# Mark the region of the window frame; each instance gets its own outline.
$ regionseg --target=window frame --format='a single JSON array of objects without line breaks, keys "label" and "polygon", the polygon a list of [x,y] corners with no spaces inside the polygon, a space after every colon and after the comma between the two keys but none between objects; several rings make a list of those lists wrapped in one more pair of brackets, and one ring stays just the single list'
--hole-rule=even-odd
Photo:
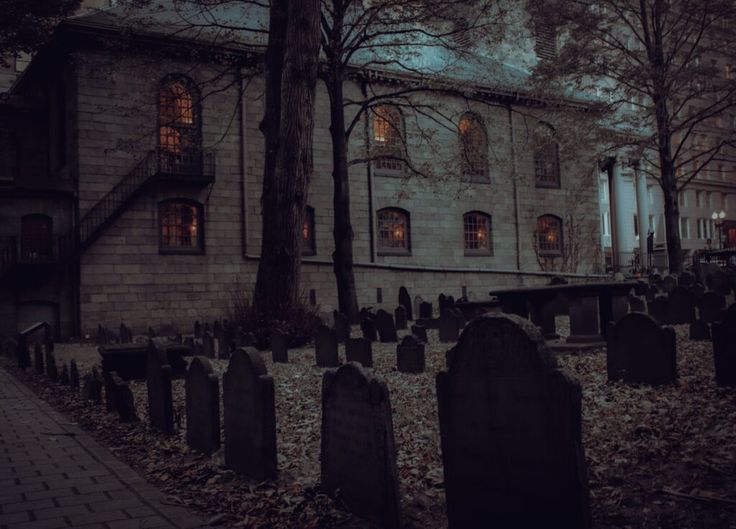
[{"label": "window frame", "polygon": [[[460,117],[458,124],[458,145],[460,157],[461,178],[472,183],[491,183],[489,158],[488,154],[489,146],[488,133],[483,119],[477,114],[473,112],[465,112]],[[470,158],[467,154],[468,148],[468,142],[464,140],[465,134],[462,129],[462,122],[467,119],[470,123],[475,125],[481,137],[482,145],[482,149],[476,149],[480,151],[480,162],[477,164],[483,166],[483,172],[470,172],[471,167]]]},{"label": "window frame", "polygon": [[[157,101],[157,144],[160,160],[164,162],[164,157],[183,158],[190,154],[197,156],[200,160],[194,160],[195,165],[201,166],[202,152],[202,116],[201,93],[195,82],[189,77],[182,74],[175,73],[164,76],[158,84]],[[165,122],[162,112],[163,108],[164,91],[169,85],[182,84],[191,99],[192,124],[188,125],[179,123]],[[168,128],[179,134],[180,152],[176,152],[167,148],[167,142],[162,142],[162,132],[164,128]],[[186,146],[181,138],[186,136],[192,145]],[[185,135],[181,131],[186,131]]]},{"label": "window frame", "polygon": [[[538,255],[541,257],[562,257],[564,254],[564,231],[562,218],[553,214],[544,214],[537,217],[535,236]],[[540,229],[540,223],[547,220],[552,220],[556,223],[558,234],[558,239],[557,248],[553,249],[543,249],[540,239],[543,232]]]},{"label": "window frame", "polygon": [[315,227],[315,209],[308,205],[305,208],[304,220],[303,224],[307,224],[308,232],[308,236],[306,240],[303,236],[303,233],[304,225],[302,229],[301,245],[302,243],[301,252],[301,256],[313,256],[317,254]]},{"label": "window frame", "polygon": [[[406,256],[411,255],[411,217],[409,211],[402,208],[394,207],[385,207],[376,211],[376,247],[377,255],[382,256]],[[381,229],[381,213],[396,213],[404,217],[405,246],[402,248],[382,246]]]},{"label": "window frame", "polygon": [[[560,167],[559,144],[556,138],[556,131],[552,125],[546,122],[540,121],[534,131],[533,167],[534,171],[535,187],[540,188],[557,189],[561,189],[561,172]],[[545,168],[549,165],[553,170],[554,181],[548,178],[540,179],[540,173],[537,166],[541,162]],[[540,140],[541,136],[540,131],[543,128],[547,130],[548,140],[543,143]],[[549,157],[553,158],[551,164],[549,162]]]},{"label": "window frame", "polygon": [[[370,141],[373,171],[376,176],[397,177],[401,177],[405,176],[408,157],[405,122],[403,113],[399,107],[389,103],[373,106],[370,113],[371,117],[370,122]],[[399,144],[395,145],[382,144],[376,140],[376,120],[380,118],[387,122],[388,126],[387,130],[390,130],[397,134]],[[381,166],[381,161],[386,162],[396,162],[400,167],[394,168]],[[401,160],[381,160],[380,156],[390,156],[391,155],[404,159]],[[381,113],[381,109],[388,109],[391,116],[387,116]],[[393,123],[391,118],[395,118],[399,123]]]},{"label": "window frame", "polygon": [[[469,257],[482,256],[494,256],[493,239],[493,231],[492,216],[489,214],[479,210],[473,210],[464,213],[462,217],[463,221],[463,247],[464,255]],[[486,239],[487,245],[483,248],[470,248],[467,246],[468,242],[468,225],[467,220],[470,216],[474,216],[484,219],[486,228]]]},{"label": "window frame", "polygon": [[[158,217],[158,234],[159,254],[164,255],[201,255],[205,254],[205,248],[204,205],[197,201],[189,198],[181,197],[174,197],[159,201],[157,209]],[[163,223],[164,217],[163,212],[166,207],[174,204],[194,206],[196,212],[197,228],[197,246],[184,247],[178,246],[164,246]]]}]

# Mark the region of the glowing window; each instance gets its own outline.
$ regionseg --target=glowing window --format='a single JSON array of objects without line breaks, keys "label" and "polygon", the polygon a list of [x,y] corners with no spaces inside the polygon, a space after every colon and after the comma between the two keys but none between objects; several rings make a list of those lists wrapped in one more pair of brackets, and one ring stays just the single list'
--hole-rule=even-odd
[{"label": "glowing window", "polygon": [[463,215],[464,235],[464,249],[466,254],[477,255],[490,255],[492,252],[491,227],[491,217],[485,213],[479,212],[470,212]]},{"label": "glowing window", "polygon": [[488,148],[486,132],[482,123],[476,115],[468,113],[462,116],[458,125],[459,133],[462,175],[474,181],[488,182],[488,158],[487,154]]},{"label": "glowing window", "polygon": [[201,204],[189,200],[177,199],[160,203],[159,208],[160,230],[160,250],[164,252],[199,253],[203,252],[203,227],[202,208]]},{"label": "glowing window", "polygon": [[378,235],[378,251],[385,253],[397,253],[402,254],[409,253],[410,249],[409,232],[409,215],[406,211],[395,208],[388,208],[377,211]]},{"label": "glowing window", "polygon": [[182,79],[170,79],[162,84],[159,93],[159,143],[162,150],[167,153],[179,155],[200,147],[199,136],[198,110],[195,95],[195,91],[192,84]]},{"label": "glowing window", "polygon": [[381,173],[402,173],[404,169],[405,147],[403,120],[401,114],[397,108],[385,105],[374,108],[373,125],[373,144],[376,170]]},{"label": "glowing window", "polygon": [[554,129],[549,125],[541,122],[534,133],[534,161],[535,179],[537,187],[552,187],[556,188],[560,187],[559,158],[559,151],[557,142],[556,142]]},{"label": "glowing window", "polygon": [[557,256],[562,255],[562,226],[561,219],[552,215],[542,215],[537,220],[537,242],[539,254],[547,256]]}]

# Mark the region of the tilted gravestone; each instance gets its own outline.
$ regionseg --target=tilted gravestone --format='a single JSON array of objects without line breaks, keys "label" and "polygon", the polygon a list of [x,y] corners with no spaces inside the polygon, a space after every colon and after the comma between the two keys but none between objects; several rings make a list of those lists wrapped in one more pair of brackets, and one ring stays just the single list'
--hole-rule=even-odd
[{"label": "tilted gravestone", "polygon": [[407,289],[403,285],[399,289],[398,300],[398,304],[404,307],[406,311],[406,316],[409,321],[413,321],[412,301]]},{"label": "tilted gravestone", "polygon": [[428,302],[422,302],[419,306],[419,318],[426,319],[431,319],[433,316],[433,310],[432,303]]},{"label": "tilted gravestone", "polygon": [[321,461],[321,485],[328,494],[333,495],[339,490],[340,498],[352,512],[387,529],[400,529],[400,502],[390,398],[385,382],[354,363],[348,363],[336,370],[327,371],[323,376],[322,391]]},{"label": "tilted gravestone", "polygon": [[220,402],[219,381],[208,358],[197,356],[191,361],[185,381],[186,417],[187,430],[186,437],[188,446],[194,450],[209,455],[220,449]]},{"label": "tilted gravestone", "polygon": [[718,385],[729,386],[736,386],[736,303],[734,303],[724,312],[722,320],[711,324],[712,328],[713,349],[715,373],[716,381]]},{"label": "tilted gravestone", "polygon": [[662,326],[651,316],[641,313],[630,313],[614,324],[609,323],[609,330],[607,336],[607,371],[609,381],[620,380],[629,383],[641,383],[655,385],[673,383],[677,377],[676,345],[674,328]]},{"label": "tilted gravestone", "polygon": [[361,337],[362,338],[349,338],[345,343],[346,362],[357,362],[361,364],[365,367],[373,367],[371,341]]},{"label": "tilted gravestone", "polygon": [[678,324],[689,323],[695,320],[695,303],[693,295],[690,291],[680,286],[676,286],[670,292],[668,298],[667,309],[665,318],[665,322],[669,324]]},{"label": "tilted gravestone", "polygon": [[421,342],[427,343],[427,334],[426,329],[423,325],[415,324],[411,326],[411,333],[418,338]]},{"label": "tilted gravestone", "polygon": [[334,327],[337,339],[340,344],[350,337],[351,332],[351,328],[349,320],[347,316],[335,310],[333,313],[334,319]]},{"label": "tilted gravestone", "polygon": [[407,329],[407,322],[408,322],[406,310],[402,305],[399,305],[394,311],[395,326],[397,330],[403,330]]},{"label": "tilted gravestone", "polygon": [[278,332],[271,333],[270,343],[272,354],[272,361],[276,363],[288,363],[288,344],[286,336]]},{"label": "tilted gravestone", "polygon": [[202,353],[204,357],[211,358],[215,358],[215,343],[214,336],[210,331],[205,331],[202,338]]},{"label": "tilted gravestone", "polygon": [[570,529],[587,529],[591,527],[586,469],[581,437],[581,388],[577,381],[559,369],[538,328],[527,320],[511,314],[487,314],[474,318],[464,330],[457,345],[448,354],[448,370],[438,373],[436,383],[449,529],[487,527],[518,528],[555,527]]},{"label": "tilted gravestone", "polygon": [[455,343],[459,337],[459,324],[457,316],[453,311],[447,309],[440,315],[439,322],[439,340],[443,343]]},{"label": "tilted gravestone", "polygon": [[147,358],[146,378],[147,388],[149,420],[152,428],[169,435],[174,434],[172,383],[172,369],[168,362],[165,352],[151,344]]},{"label": "tilted gravestone", "polygon": [[397,342],[398,338],[393,318],[387,311],[381,309],[377,312],[375,321],[377,330],[379,337],[381,343],[390,343]]},{"label": "tilted gravestone", "polygon": [[421,341],[415,335],[408,335],[403,338],[401,342],[397,347],[397,368],[399,372],[410,373],[423,373],[425,369],[425,343]]},{"label": "tilted gravestone", "polygon": [[699,319],[707,323],[712,323],[721,319],[723,310],[726,306],[726,299],[724,295],[713,291],[706,291],[700,299],[698,305]]},{"label": "tilted gravestone", "polygon": [[44,365],[44,355],[42,346],[40,343],[36,343],[34,347],[34,361],[35,369],[38,374],[43,374],[45,370]]},{"label": "tilted gravestone", "polygon": [[257,350],[253,348],[240,348],[233,353],[223,378],[223,391],[225,446],[225,465],[238,473],[257,480],[273,479],[277,476],[274,380],[268,375],[264,362]]},{"label": "tilted gravestone", "polygon": [[698,319],[692,322],[689,327],[689,340],[707,340],[711,338],[710,328],[707,322]]},{"label": "tilted gravestone", "polygon": [[665,322],[666,318],[667,309],[668,301],[666,296],[659,295],[653,300],[648,302],[647,307],[647,311],[649,315],[661,324]]},{"label": "tilted gravestone", "polygon": [[77,364],[75,358],[70,361],[69,377],[70,375],[70,386],[73,388],[78,389],[80,386],[79,373]]},{"label": "tilted gravestone", "polygon": [[59,376],[59,383],[62,385],[70,385],[70,380],[68,368],[66,364],[64,364],[63,363],[61,372]]},{"label": "tilted gravestone", "polygon": [[378,341],[378,335],[376,327],[375,320],[370,318],[366,318],[362,320],[360,325],[363,337],[368,340],[373,341]]},{"label": "tilted gravestone", "polygon": [[317,367],[335,367],[339,365],[338,344],[336,334],[334,330],[326,325],[319,325],[315,338],[315,354]]}]

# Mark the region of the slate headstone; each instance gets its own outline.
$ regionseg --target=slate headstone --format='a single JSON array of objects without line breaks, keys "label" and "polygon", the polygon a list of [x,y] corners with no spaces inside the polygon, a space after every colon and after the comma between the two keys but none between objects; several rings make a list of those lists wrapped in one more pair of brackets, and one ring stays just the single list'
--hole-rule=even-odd
[{"label": "slate headstone", "polygon": [[408,320],[407,317],[406,310],[403,305],[399,305],[394,311],[395,326],[397,330],[403,330],[407,329],[407,324]]},{"label": "slate headstone", "polygon": [[406,311],[407,321],[413,321],[412,301],[407,289],[403,285],[399,289],[398,300],[398,304],[404,307]]},{"label": "slate headstone", "polygon": [[707,323],[719,321],[722,316],[722,312],[726,305],[726,299],[724,295],[713,291],[708,291],[703,294],[698,304],[699,319]]},{"label": "slate headstone", "polygon": [[419,318],[426,319],[431,319],[433,316],[433,312],[432,303],[428,302],[422,302],[419,306]]},{"label": "slate headstone", "polygon": [[558,368],[554,356],[550,353],[538,328],[527,320],[515,315],[498,313],[479,316],[472,320],[461,334],[458,344],[448,354],[448,369],[439,373],[436,380],[442,455],[449,527],[455,529],[489,527],[588,529],[592,526],[584,455],[581,437],[581,387],[577,381]]},{"label": "slate headstone", "polygon": [[70,387],[77,389],[80,387],[80,383],[78,367],[75,358],[70,361],[69,377],[70,375]]},{"label": "slate headstone", "polygon": [[315,354],[317,367],[335,367],[339,365],[338,344],[336,334],[334,330],[326,325],[319,325],[315,338]]},{"label": "slate headstone", "polygon": [[418,295],[414,297],[413,308],[414,319],[416,319],[420,317],[420,309],[421,305],[424,301],[422,297]]},{"label": "slate headstone", "polygon": [[188,446],[198,452],[210,455],[217,451],[220,447],[220,402],[219,381],[209,360],[201,355],[192,359],[185,379],[186,419],[187,428],[186,437]]},{"label": "slate headstone", "polygon": [[119,329],[120,337],[120,343],[132,343],[133,339],[133,335],[131,330],[122,322]]},{"label": "slate headstone", "polygon": [[376,314],[375,324],[379,337],[381,343],[390,343],[397,342],[398,338],[393,318],[387,311],[381,309]]},{"label": "slate headstone", "polygon": [[152,343],[147,356],[147,370],[146,375],[149,419],[151,427],[167,435],[174,434],[172,383],[172,369],[163,350],[156,348]]},{"label": "slate headstone", "polygon": [[202,353],[204,357],[211,358],[215,358],[215,343],[214,336],[210,331],[205,331],[202,338]]},{"label": "slate headstone", "polygon": [[272,361],[276,363],[288,363],[288,344],[286,336],[278,332],[271,333],[270,343],[272,354]]},{"label": "slate headstone", "polygon": [[371,341],[361,337],[359,338],[349,338],[345,343],[346,362],[357,362],[361,364],[365,367],[373,367]]},{"label": "slate headstone", "polygon": [[400,529],[400,501],[390,398],[385,382],[356,363],[348,363],[335,370],[328,371],[324,374],[322,388],[321,467],[321,485],[328,494],[334,495],[339,491],[340,499],[354,513],[387,529]]},{"label": "slate headstone", "polygon": [[225,435],[225,465],[239,474],[258,480],[274,479],[277,474],[277,458],[275,416],[275,395],[273,378],[268,375],[264,362],[257,350],[253,348],[240,348],[233,353],[223,378],[224,427]]},{"label": "slate headstone", "polygon": [[456,343],[459,337],[459,326],[457,317],[455,313],[447,309],[440,315],[439,322],[439,340],[443,343]]},{"label": "slate headstone", "polygon": [[667,305],[667,313],[665,319],[667,324],[680,324],[689,323],[695,320],[695,304],[693,296],[691,292],[683,287],[679,286],[675,286],[669,293]]},{"label": "slate headstone", "polygon": [[93,367],[90,374],[86,375],[83,391],[83,397],[87,400],[92,401],[98,405],[102,403],[102,396],[104,383],[103,379],[96,368]]},{"label": "slate headstone", "polygon": [[399,372],[410,373],[423,373],[425,369],[425,343],[413,335],[408,335],[403,338],[401,342],[397,347],[397,368]]},{"label": "slate headstone", "polygon": [[724,386],[736,386],[736,302],[724,311],[722,321],[711,323],[716,384]]},{"label": "slate headstone", "polygon": [[411,326],[411,331],[412,335],[416,336],[419,340],[426,344],[428,340],[427,339],[427,334],[426,329],[423,325],[415,324]]},{"label": "slate headstone", "polygon": [[360,325],[363,337],[371,341],[378,341],[378,335],[375,320],[370,318],[366,318],[362,320]]}]

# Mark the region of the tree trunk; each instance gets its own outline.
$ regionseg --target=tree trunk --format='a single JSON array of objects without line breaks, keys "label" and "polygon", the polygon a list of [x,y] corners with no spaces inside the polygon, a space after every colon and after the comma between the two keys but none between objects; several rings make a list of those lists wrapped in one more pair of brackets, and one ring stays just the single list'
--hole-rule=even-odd
[{"label": "tree trunk", "polygon": [[298,301],[301,258],[301,229],[303,222],[307,191],[313,168],[312,150],[314,121],[314,102],[319,54],[319,0],[271,0],[269,38],[266,56],[266,108],[261,128],[266,140],[266,158],[264,164],[263,194],[261,199],[263,220],[261,254],[254,295],[255,312],[264,320],[283,319]]},{"label": "tree trunk", "polygon": [[333,257],[333,267],[336,279],[339,311],[346,315],[354,323],[359,321],[359,313],[353,268],[353,242],[354,234],[350,218],[350,199],[347,143],[343,99],[343,73],[339,65],[331,64],[325,80],[330,102],[330,131],[332,143],[334,188],[333,192],[334,226],[333,234],[335,246]]}]

